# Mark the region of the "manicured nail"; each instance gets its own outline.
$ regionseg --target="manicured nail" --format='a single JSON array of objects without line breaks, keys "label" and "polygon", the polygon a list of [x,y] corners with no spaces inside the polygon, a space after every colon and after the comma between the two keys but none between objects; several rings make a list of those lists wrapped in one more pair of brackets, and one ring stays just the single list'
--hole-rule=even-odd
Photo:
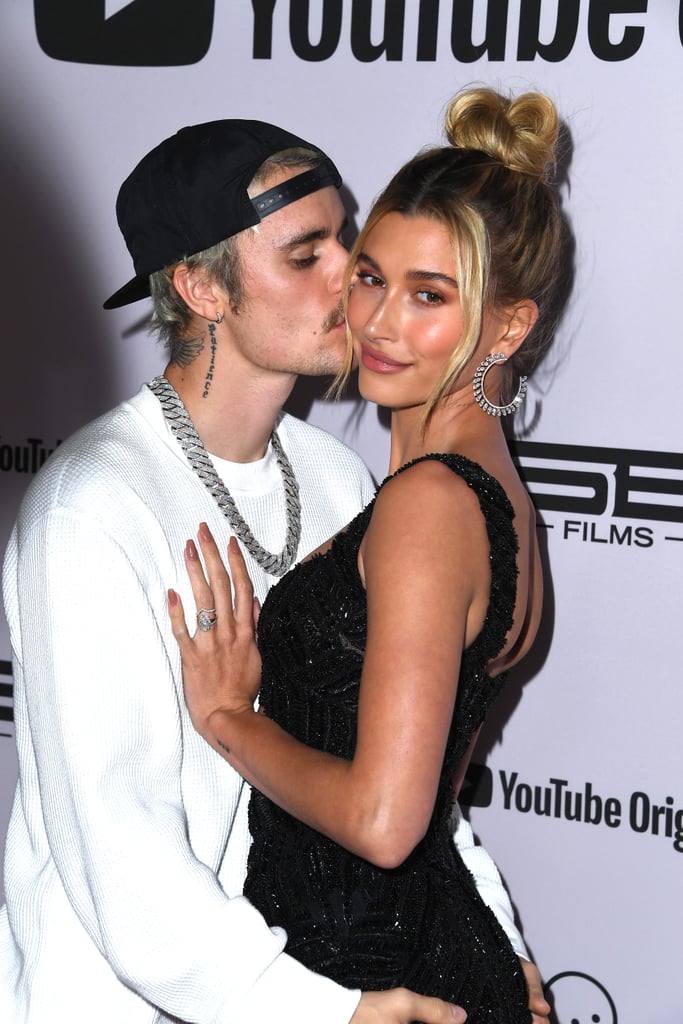
[{"label": "manicured nail", "polygon": [[207,524],[203,522],[199,524],[198,536],[200,541],[205,542],[209,541],[213,538]]},{"label": "manicured nail", "polygon": [[188,540],[186,544],[185,553],[186,557],[190,560],[198,560],[198,555],[197,548],[192,540]]}]

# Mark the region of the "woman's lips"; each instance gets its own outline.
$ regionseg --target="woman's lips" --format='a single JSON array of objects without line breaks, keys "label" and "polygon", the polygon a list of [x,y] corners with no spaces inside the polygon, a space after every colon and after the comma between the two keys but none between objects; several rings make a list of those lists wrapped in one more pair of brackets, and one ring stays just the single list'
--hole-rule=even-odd
[{"label": "woman's lips", "polygon": [[361,346],[361,361],[363,366],[368,369],[375,372],[387,374],[397,373],[405,369],[408,364],[398,362],[383,354],[374,351],[365,346]]}]

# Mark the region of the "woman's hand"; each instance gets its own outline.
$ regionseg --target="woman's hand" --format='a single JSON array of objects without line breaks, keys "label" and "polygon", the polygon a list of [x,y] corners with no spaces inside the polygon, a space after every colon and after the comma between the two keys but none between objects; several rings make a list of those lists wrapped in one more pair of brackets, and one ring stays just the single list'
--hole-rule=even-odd
[{"label": "woman's hand", "polygon": [[174,635],[179,645],[182,661],[185,700],[195,729],[213,745],[215,738],[209,722],[215,711],[238,715],[251,713],[260,686],[261,662],[255,639],[255,626],[258,614],[258,607],[244,561],[235,538],[231,538],[227,549],[232,583],[208,526],[202,522],[198,534],[199,543],[206,567],[206,576],[195,543],[188,541],[185,551],[185,561],[197,608],[198,629],[193,637],[188,633],[181,599],[175,591],[168,591],[168,606]]}]

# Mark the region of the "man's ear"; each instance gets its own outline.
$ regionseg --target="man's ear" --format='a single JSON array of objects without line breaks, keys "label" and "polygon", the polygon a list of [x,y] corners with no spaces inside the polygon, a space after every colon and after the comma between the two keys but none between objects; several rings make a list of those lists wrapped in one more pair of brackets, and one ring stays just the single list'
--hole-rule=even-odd
[{"label": "man's ear", "polygon": [[174,287],[189,309],[199,316],[211,321],[217,322],[217,314],[222,313],[222,301],[213,282],[206,276],[206,272],[200,267],[189,268],[185,263],[179,263],[173,271],[172,280]]},{"label": "man's ear", "polygon": [[500,330],[496,344],[496,351],[502,351],[508,358],[513,355],[522,344],[534,326],[538,318],[538,307],[532,299],[524,299],[502,310],[500,314]]}]

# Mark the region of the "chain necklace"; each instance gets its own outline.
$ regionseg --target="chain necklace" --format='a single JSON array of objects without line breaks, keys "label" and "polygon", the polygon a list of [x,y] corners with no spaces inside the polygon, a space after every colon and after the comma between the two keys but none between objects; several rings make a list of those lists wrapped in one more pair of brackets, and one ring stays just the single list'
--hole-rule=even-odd
[{"label": "chain necklace", "polygon": [[279,577],[284,575],[294,562],[298,548],[301,530],[301,510],[298,485],[294,472],[275,431],[271,433],[270,442],[282,475],[285,497],[286,523],[286,537],[282,552],[278,555],[268,551],[259,544],[248,525],[240,513],[231,495],[218,475],[211,459],[202,442],[180,397],[166,378],[160,374],[147,385],[159,400],[165,419],[184,453],[192,469],[212,495],[234,534],[244,545],[254,559],[268,574]]}]

